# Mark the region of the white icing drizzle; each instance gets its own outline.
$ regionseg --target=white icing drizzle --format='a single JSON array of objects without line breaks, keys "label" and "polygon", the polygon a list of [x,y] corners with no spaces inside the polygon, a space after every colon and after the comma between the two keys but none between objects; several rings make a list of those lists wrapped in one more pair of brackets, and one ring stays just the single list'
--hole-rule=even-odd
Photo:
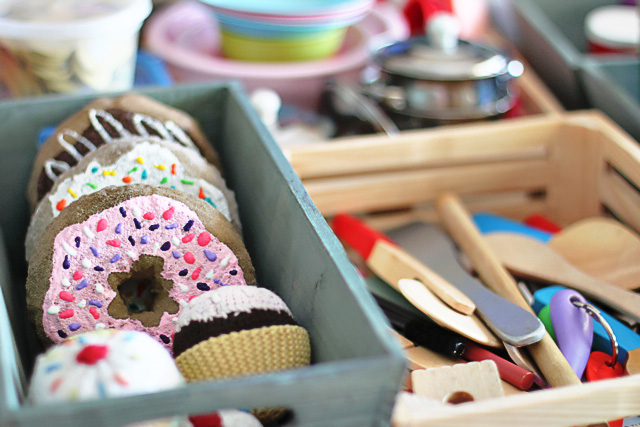
[{"label": "white icing drizzle", "polygon": [[58,142],[76,161],[80,161],[84,156],[78,152],[73,143],[68,142],[64,137],[68,136],[72,137],[75,141],[79,142],[83,145],[90,151],[95,151],[96,147],[93,143],[86,138],[79,134],[75,131],[70,129],[64,129],[57,137]]},{"label": "white icing drizzle", "polygon": [[162,139],[175,141],[175,140],[166,127],[162,122],[151,117],[141,114],[137,113],[133,115],[133,122],[136,129],[139,135],[144,136],[151,136],[144,125],[146,125],[152,128],[159,134]]},{"label": "white icing drizzle", "polygon": [[172,140],[178,140],[176,141],[188,147],[195,147],[194,143],[184,131],[184,130],[177,125],[172,121],[168,121],[163,125],[176,137]]},{"label": "white icing drizzle", "polygon": [[105,142],[110,142],[114,140],[102,125],[98,119],[98,116],[102,118],[114,128],[119,134],[116,139],[120,139],[130,137],[131,133],[125,129],[122,123],[117,120],[109,113],[103,110],[90,109],[89,114],[89,119],[93,127],[100,135]]},{"label": "white icing drizzle", "polygon": [[48,178],[53,181],[57,180],[58,176],[54,173],[54,169],[60,171],[60,175],[70,169],[70,166],[65,162],[53,159],[47,159],[44,164],[43,168]]}]

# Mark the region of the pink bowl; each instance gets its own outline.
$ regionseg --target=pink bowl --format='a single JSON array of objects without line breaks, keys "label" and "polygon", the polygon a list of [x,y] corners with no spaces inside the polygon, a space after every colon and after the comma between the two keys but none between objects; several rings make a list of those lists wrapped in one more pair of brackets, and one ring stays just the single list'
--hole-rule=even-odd
[{"label": "pink bowl", "polygon": [[175,81],[185,82],[239,79],[247,90],[263,87],[272,89],[279,93],[283,102],[309,108],[316,107],[326,77],[334,76],[343,81],[356,82],[360,72],[370,59],[370,53],[375,47],[408,37],[408,29],[402,16],[394,7],[382,3],[376,4],[369,14],[361,21],[348,29],[344,44],[338,54],[326,60],[286,63],[259,63],[231,60],[221,56],[219,28],[215,19],[206,7],[196,3],[186,2],[170,6],[153,15],[148,21],[143,32],[143,46],[166,62]]}]

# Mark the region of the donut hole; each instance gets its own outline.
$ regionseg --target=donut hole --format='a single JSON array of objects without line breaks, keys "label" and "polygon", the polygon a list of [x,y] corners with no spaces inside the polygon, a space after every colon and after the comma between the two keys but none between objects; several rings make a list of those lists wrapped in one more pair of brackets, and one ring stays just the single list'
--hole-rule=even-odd
[{"label": "donut hole", "polygon": [[117,295],[108,307],[108,313],[113,317],[119,319],[132,319],[140,321],[146,327],[158,326],[164,311],[174,315],[179,309],[179,305],[168,295],[173,286],[173,282],[163,278],[161,274],[164,269],[164,260],[159,257],[148,255],[141,255],[139,259],[133,262],[131,269],[126,272],[114,272],[109,275],[108,282]]}]

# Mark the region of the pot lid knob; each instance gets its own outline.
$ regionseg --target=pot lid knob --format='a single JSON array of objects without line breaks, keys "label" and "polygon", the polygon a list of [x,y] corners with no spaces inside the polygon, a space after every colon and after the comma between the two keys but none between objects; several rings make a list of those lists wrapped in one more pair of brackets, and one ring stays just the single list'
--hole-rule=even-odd
[{"label": "pot lid knob", "polygon": [[453,14],[446,12],[438,12],[428,19],[425,26],[426,33],[429,37],[432,47],[450,53],[454,52],[458,46],[459,37],[461,30],[461,25],[459,19]]}]

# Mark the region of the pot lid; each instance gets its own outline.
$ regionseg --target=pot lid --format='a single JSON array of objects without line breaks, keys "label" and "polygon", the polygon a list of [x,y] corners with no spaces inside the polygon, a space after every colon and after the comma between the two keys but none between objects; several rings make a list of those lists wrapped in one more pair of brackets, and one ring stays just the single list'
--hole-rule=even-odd
[{"label": "pot lid", "polygon": [[477,44],[461,40],[457,44],[453,49],[443,49],[432,45],[428,36],[423,37],[417,37],[392,44],[381,49],[375,54],[375,59],[381,68],[388,73],[417,79],[442,81],[447,80],[476,80],[495,77],[507,73],[509,60],[496,50]]}]

